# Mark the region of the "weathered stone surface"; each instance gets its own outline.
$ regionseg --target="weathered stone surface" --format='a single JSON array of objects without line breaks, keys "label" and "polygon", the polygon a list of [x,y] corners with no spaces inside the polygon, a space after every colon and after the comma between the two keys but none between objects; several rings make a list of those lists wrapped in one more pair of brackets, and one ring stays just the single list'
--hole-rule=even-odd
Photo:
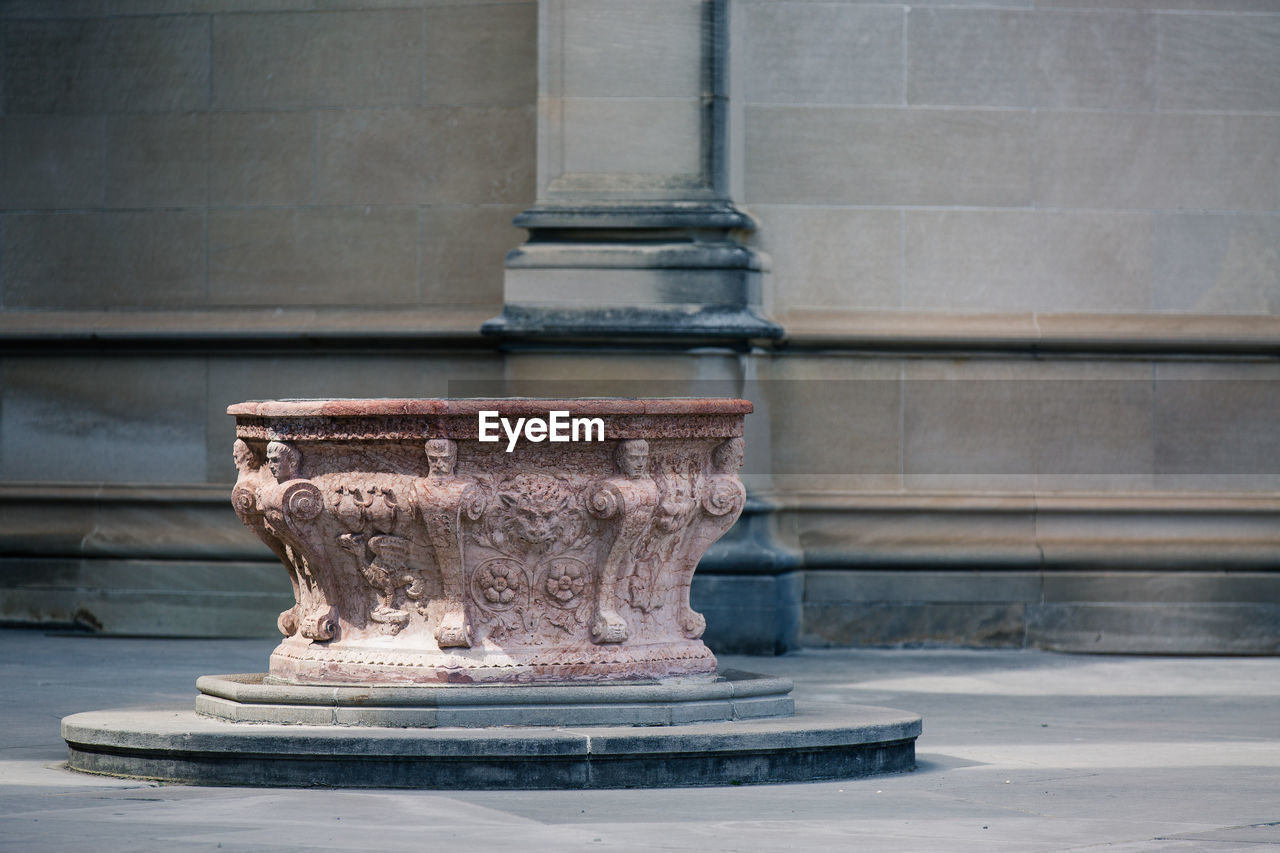
[{"label": "weathered stone surface", "polygon": [[773,311],[779,314],[798,309],[813,309],[825,312],[841,309],[888,309],[902,306],[902,214],[895,210],[874,210],[788,205],[753,205],[752,212],[761,222],[751,242],[771,257]]},{"label": "weathered stone surface", "polygon": [[424,11],[426,69],[424,103],[447,104],[522,105],[532,103],[536,96],[537,68],[537,7],[533,2],[497,5],[442,6]]},{"label": "weathered stone surface", "polygon": [[190,306],[204,301],[204,215],[197,211],[116,211],[91,213],[21,214],[6,217],[4,226],[3,279],[3,301],[6,308],[89,308]]},{"label": "weathered stone surface", "polygon": [[[315,305],[361,304],[404,305],[418,302],[417,212],[410,208],[314,208],[228,209],[213,211],[209,217],[209,275],[210,303],[218,305],[277,305],[288,299]],[[353,291],[353,282],[362,282],[359,292]]]},{"label": "weathered stone surface", "polygon": [[[1275,0],[1106,0],[1105,4],[1096,0],[1035,0],[1035,6],[1050,8],[1093,8],[1140,9],[1151,10],[1220,12],[1280,12],[1280,4]],[[1029,0],[1022,0],[1025,4],[1030,5]]]},{"label": "weathered stone surface", "polygon": [[1106,476],[1111,487],[1149,484],[1152,470],[1152,390],[1149,370],[1135,365],[1081,364],[1074,367],[982,364],[908,366],[903,393],[903,471],[908,484],[918,488],[999,488],[1033,489],[1042,483],[1052,487],[1074,476]]},{"label": "weathered stone surface", "polygon": [[382,106],[418,103],[422,92],[422,25],[421,12],[399,9],[356,12],[290,13],[218,16],[213,37],[213,105],[220,109],[327,107],[350,105]]},{"label": "weathered stone surface", "polygon": [[568,97],[613,98],[687,98],[699,96],[703,87],[704,4],[696,0],[650,0],[642,5],[623,0],[569,0],[548,10],[562,19],[563,41],[541,59],[549,65],[559,66],[561,93]]},{"label": "weathered stone surface", "polygon": [[987,206],[1029,205],[1033,189],[1033,124],[1030,115],[1007,111],[959,110],[910,110],[842,107],[750,106],[745,110],[745,203],[892,205],[940,204]]},{"label": "weathered stone surface", "polygon": [[326,111],[318,114],[317,185],[320,201],[343,204],[391,203],[474,204],[517,204],[533,200],[532,144],[533,138],[532,111],[522,107],[441,106],[405,109]]},{"label": "weathered stone surface", "polygon": [[358,204],[374,202],[400,204],[420,203],[426,196],[427,177],[430,165],[425,156],[428,144],[422,111],[414,109],[322,111],[317,116],[317,185],[319,199],[325,203]]},{"label": "weathered stone surface", "polygon": [[923,603],[1010,603],[1032,602],[1041,599],[1044,576],[1039,572],[1010,570],[953,572],[922,569],[911,571],[871,571],[826,569],[806,573],[804,595],[806,605],[824,605],[908,602]]},{"label": "weathered stone surface", "polygon": [[[742,511],[746,493],[736,473],[743,460],[742,417],[750,403],[718,399],[588,400],[326,400],[250,403],[229,407],[238,419],[235,458],[240,474],[232,499],[239,517],[282,559],[298,602],[278,619],[286,638],[272,655],[270,675],[292,682],[397,683],[605,680],[715,672],[715,659],[699,639],[706,622],[688,603],[692,573],[706,548],[723,534]],[[564,441],[560,447],[537,445],[547,435],[526,432],[526,443],[480,442],[478,412],[491,408],[506,418],[544,418],[557,409],[574,418],[598,418],[596,434]]]},{"label": "weathered stone surface", "polygon": [[[615,231],[606,238],[583,240],[580,232],[549,239],[545,236],[522,245],[507,255],[503,313],[481,327],[486,334],[528,337],[578,337],[611,339],[668,338],[709,339],[779,337],[782,330],[755,310],[761,299],[761,276],[766,259],[725,235],[718,240],[714,231],[725,227],[722,221],[699,233],[696,239],[678,238],[668,231]],[[608,227],[607,206],[595,216],[583,216],[585,227]],[[651,209],[658,217],[677,219],[692,212],[674,204],[670,210]],[[537,221],[542,211],[521,218]]]},{"label": "weathered stone surface", "polygon": [[1280,88],[1276,84],[1276,72],[1280,65],[1280,16],[1169,15],[1160,17],[1161,41],[1159,76],[1160,108],[1168,110],[1230,110],[1272,112],[1280,110]]},{"label": "weathered stone surface", "polygon": [[1146,213],[1010,211],[910,211],[905,214],[902,299],[905,308],[960,311],[1009,310],[1061,311],[1066,312],[1141,311],[1150,305],[1152,217]]},{"label": "weathered stone surface", "polygon": [[694,607],[708,620],[704,641],[719,654],[728,653],[762,655],[780,654],[799,648],[802,616],[803,573],[787,572],[776,574],[732,574],[733,551],[718,571],[731,571],[724,574],[710,574],[704,571],[695,574],[691,597]]},{"label": "weathered stone surface", "polygon": [[1153,307],[1162,310],[1202,314],[1255,314],[1273,316],[1280,314],[1280,253],[1274,250],[1280,243],[1280,218],[1273,215],[1211,214],[1163,214],[1155,220],[1152,290]]},{"label": "weathered stone surface", "polygon": [[1114,652],[1170,654],[1280,654],[1280,605],[1261,602],[1235,603],[1084,603],[1066,602],[1027,606],[1027,643],[1040,648],[1079,652]]},{"label": "weathered stone surface", "polygon": [[38,116],[7,116],[1,124],[3,161],[0,165],[3,183],[0,187],[0,204],[9,209],[87,208],[99,205],[103,202],[105,117],[97,116]]},{"label": "weathered stone surface", "polygon": [[[975,495],[959,491],[949,493],[809,495],[796,514],[784,513],[778,526],[792,529],[803,551],[806,570],[862,568],[901,571],[959,571],[955,577],[964,589],[977,580],[967,572],[977,569],[1023,570],[1076,569],[1090,565],[1137,571],[1170,570],[1206,570],[1260,571],[1273,564],[1278,539],[1277,502],[1267,495],[1119,494],[1105,491],[1064,495],[1047,492]],[[937,594],[956,601],[944,585]],[[928,601],[928,588],[918,591]]]},{"label": "weathered stone surface", "polygon": [[0,17],[7,19],[71,17],[75,18],[86,18],[100,16],[106,13],[106,0],[68,0],[55,4],[50,4],[41,0],[8,0],[0,10]]},{"label": "weathered stone surface", "polygon": [[[45,479],[28,507],[7,499],[0,523],[46,554],[181,560],[250,559],[251,533],[231,542],[156,482],[174,477],[231,481],[229,395],[442,395],[459,359],[372,354],[440,346],[484,354],[493,376],[523,374],[524,342],[504,346],[471,333],[497,311],[497,274],[519,200],[503,182],[514,174],[532,196],[531,62],[536,5],[465,0],[13,0],[1,3],[5,165],[1,334],[9,376],[0,427],[8,489],[45,477],[144,478],[157,493],[145,502],[84,510]],[[1105,354],[1166,379],[1169,366],[1207,357],[1246,380],[1250,361],[1276,353],[1276,185],[1275,0],[927,0],[921,3],[732,1],[727,91],[710,91],[708,114],[725,106],[724,164],[731,173],[758,156],[751,115],[782,114],[766,180],[785,193],[794,170],[805,183],[783,202],[762,206],[727,184],[761,218],[758,245],[775,256],[761,309],[810,312],[786,324],[786,344],[733,358],[742,381],[768,370],[783,379],[854,374],[865,364],[890,375],[932,356],[973,361],[992,351],[1032,364]],[[1269,393],[1252,382],[1158,389],[1168,403],[1146,408],[1157,440],[1134,428],[1142,411],[1072,392],[1046,411],[1049,428],[1015,404],[910,411],[890,396],[891,379],[878,394],[777,393],[752,451],[784,501],[849,496],[854,505],[766,516],[796,527],[814,564],[946,566],[1229,566],[1274,564],[1273,509],[1246,520],[1215,508],[1224,489],[1266,500],[1276,492]],[[545,67],[568,61],[560,95],[603,99],[701,98],[724,32],[709,3],[584,2],[565,28],[543,20]],[[551,229],[666,231],[750,227],[744,210],[683,207],[611,207],[578,184],[525,219],[544,246]],[[166,462],[149,462],[141,449],[157,436],[108,407],[104,395],[153,404],[131,351],[168,364],[179,347],[209,366],[182,374],[175,444],[156,444]],[[238,32],[265,49],[240,58],[277,76],[224,93],[210,49]],[[971,452],[980,476],[1002,460],[962,438],[975,430],[1036,470],[1032,480],[964,475],[948,458]],[[578,296],[651,297],[643,276],[577,268]],[[716,610],[731,631],[775,620],[748,578],[738,612],[725,580]],[[1042,148],[1024,159],[974,131],[973,118],[1028,126]],[[330,203],[403,216],[392,229],[316,225]],[[222,251],[205,267],[208,228],[244,250],[250,276],[229,285]],[[1022,514],[967,510],[989,488],[1024,487]],[[1112,497],[1175,488],[1186,506],[1149,512]],[[681,338],[662,355],[671,376],[694,375],[703,359]],[[559,378],[603,378],[576,339]],[[594,340],[611,343],[644,313],[616,310]],[[200,196],[200,120],[208,122],[210,211]],[[93,208],[172,203],[189,209],[113,217]],[[1083,488],[1093,510],[1046,509],[1064,490]],[[710,328],[675,323],[684,302],[650,327],[675,336]],[[648,175],[640,192],[684,193],[670,172]],[[435,306],[486,303],[495,309],[464,322]],[[830,114],[885,117],[841,135]],[[79,350],[56,370],[26,367],[66,347]],[[624,193],[632,178],[608,174],[592,187]],[[1159,37],[1159,86],[1152,86],[1152,24]],[[56,387],[43,397],[26,387],[29,372]],[[525,333],[565,314],[526,314]],[[228,113],[220,95],[262,99]],[[906,461],[897,450],[902,417],[911,424]],[[829,167],[808,173],[812,153],[830,150]],[[333,66],[303,81],[316,54]],[[341,290],[372,302],[347,311]],[[1039,191],[998,194],[1005,180]],[[658,125],[628,124],[638,139]],[[786,416],[803,400],[811,417]],[[245,227],[221,230],[226,213]],[[124,573],[104,575],[129,590]]]},{"label": "weathered stone surface", "polygon": [[1056,207],[1138,209],[1211,209],[1233,211],[1275,211],[1277,203],[1276,179],[1280,169],[1280,116],[1050,112],[1036,120],[1036,203]]},{"label": "weathered stone surface", "polygon": [[[565,98],[561,107],[563,119],[563,170],[565,174],[614,175],[616,189],[625,189],[628,175],[673,176],[699,176],[702,168],[703,103],[699,98]],[[597,177],[599,189],[608,189],[608,181]]]},{"label": "weathered stone surface", "polygon": [[[125,574],[103,568],[102,581],[86,578],[81,586],[108,588],[113,584],[138,588],[184,588],[183,572],[203,577],[203,567],[180,568],[176,563],[189,560],[265,561],[269,556],[225,508],[225,487],[195,487],[154,483],[143,486],[98,484],[88,485],[0,485],[0,545],[8,556],[37,561],[52,553],[89,558],[174,562],[165,581],[151,582],[155,569],[151,561],[137,565],[138,581],[129,583]],[[234,582],[228,580],[222,591],[235,590]]]},{"label": "weathered stone surface", "polygon": [[1055,571],[1044,574],[1041,597],[1044,603],[1118,603],[1228,604],[1280,601],[1280,576],[1274,573],[1233,571],[1188,571],[1170,572],[1140,571]]},{"label": "weathered stone surface", "polygon": [[740,4],[745,41],[742,61],[746,101],[760,103],[849,104],[894,104],[903,102],[904,76],[902,72],[906,15],[901,6],[863,7],[852,4],[793,2]]},{"label": "weathered stone surface", "polygon": [[313,189],[315,117],[307,112],[215,112],[209,115],[209,202],[215,205],[235,205],[258,204],[267,205],[298,204],[310,201]]},{"label": "weathered stone surface", "polygon": [[1104,11],[1061,13],[1038,11],[971,9],[929,9],[911,11],[909,21],[908,102],[915,104],[1074,109],[1082,108],[1148,110],[1156,107],[1156,16]]},{"label": "weathered stone surface", "polygon": [[520,241],[522,233],[510,224],[520,210],[513,206],[462,206],[427,207],[420,210],[421,298],[425,305],[489,305],[496,309],[503,301],[503,259]]},{"label": "weathered stone surface", "polygon": [[[92,557],[71,559],[8,557],[0,561],[0,621],[15,625],[70,627],[108,636],[171,637],[266,637],[275,614],[292,599],[286,581],[280,577],[278,567],[262,562],[182,557],[155,559],[116,559]],[[49,522],[34,527],[28,535],[53,535]],[[6,547],[14,539],[6,535]]]},{"label": "weathered stone surface", "polygon": [[484,323],[482,330],[485,334],[522,339],[642,341],[688,341],[714,344],[723,341],[739,342],[754,339],[779,339],[783,333],[781,327],[764,317],[752,306],[703,305],[674,303],[654,306],[606,305],[587,308],[526,306],[507,305],[500,316]]},{"label": "weathered stone surface", "polygon": [[863,349],[897,350],[906,349],[928,354],[969,349],[985,355],[1036,350],[1096,356],[1117,353],[1161,356],[1176,353],[1263,354],[1272,352],[1280,330],[1280,319],[1268,315],[1160,313],[1097,314],[1018,312],[976,313],[943,313],[927,311],[843,311],[791,310],[783,317],[789,341],[803,346],[843,349],[852,353]]},{"label": "weathered stone surface", "polygon": [[[901,366],[896,363],[875,363],[817,355],[776,364],[769,385],[773,434],[787,434],[788,440],[773,448],[771,463],[773,480],[781,489],[801,491],[896,490],[901,487],[901,451],[902,399]],[[832,431],[831,423],[842,423],[844,428]],[[797,419],[794,412],[805,411],[808,417]]]},{"label": "weathered stone surface", "polygon": [[149,207],[194,207],[206,204],[208,197],[209,160],[209,116],[202,113],[168,113],[155,115],[111,116],[107,123],[106,185],[105,206],[124,208]]},{"label": "weathered stone surface", "polygon": [[922,646],[944,643],[951,645],[1004,648],[1022,648],[1026,641],[1026,605],[1019,603],[982,602],[970,603],[899,602],[805,604],[805,631],[801,638],[808,645]]},{"label": "weathered stone surface", "polygon": [[143,112],[197,110],[209,107],[209,65],[210,19],[206,16],[167,16],[77,20],[34,20],[9,23],[4,29],[3,72],[6,113],[89,113],[110,111]]},{"label": "weathered stone surface", "polygon": [[1202,489],[1275,488],[1280,481],[1280,430],[1275,429],[1280,412],[1280,373],[1272,364],[1257,364],[1243,370],[1220,365],[1160,365],[1155,383],[1153,428],[1155,473],[1162,484],[1179,488]]},{"label": "weathered stone surface", "polygon": [[204,361],[190,358],[171,358],[161,365],[144,357],[101,358],[68,356],[64,358],[5,361],[0,386],[0,466],[7,479],[23,481],[172,482],[200,482],[204,473]]}]

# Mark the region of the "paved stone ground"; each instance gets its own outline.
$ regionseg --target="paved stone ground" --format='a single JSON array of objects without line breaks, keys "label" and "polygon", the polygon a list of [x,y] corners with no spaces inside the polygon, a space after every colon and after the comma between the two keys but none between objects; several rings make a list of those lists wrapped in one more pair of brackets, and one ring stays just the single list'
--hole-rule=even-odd
[{"label": "paved stone ground", "polygon": [[210,788],[153,784],[75,774],[59,767],[66,750],[57,732],[62,715],[111,707],[189,707],[199,674],[261,671],[273,642],[262,640],[140,640],[48,635],[30,631],[0,631],[0,851],[65,851],[421,851],[426,849],[549,851],[958,851],[1280,851],[1280,659],[1092,657],[1023,652],[932,650],[814,650],[779,658],[724,658],[722,664],[792,677],[798,698],[893,706],[925,715],[914,773],[845,782],[695,789],[546,792],[441,792]]}]

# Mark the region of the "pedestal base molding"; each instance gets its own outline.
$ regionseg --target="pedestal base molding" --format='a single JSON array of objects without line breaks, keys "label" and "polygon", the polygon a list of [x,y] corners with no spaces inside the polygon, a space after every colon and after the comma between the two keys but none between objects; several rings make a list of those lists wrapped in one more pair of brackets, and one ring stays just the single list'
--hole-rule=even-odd
[{"label": "pedestal base molding", "polygon": [[428,729],[295,725],[236,725],[184,711],[96,711],[64,718],[61,731],[70,748],[69,767],[84,772],[210,785],[466,789],[580,789],[755,784],[847,778],[910,770],[915,765],[915,741],[921,731],[920,716],[883,707],[811,705],[794,716],[658,727],[518,727]]},{"label": "pedestal base molding", "polygon": [[197,714],[238,723],[434,728],[438,727],[535,726],[656,726],[788,716],[795,712],[790,680],[730,670],[723,675],[602,684],[548,685],[450,685],[392,687],[372,685],[356,687],[281,684],[262,674],[205,676],[198,680]]},{"label": "pedestal base molding", "polygon": [[583,643],[581,648],[545,650],[429,650],[360,648],[344,649],[328,645],[284,641],[270,656],[270,671],[277,679],[292,682],[408,684],[502,682],[506,683],[655,678],[716,673],[716,657],[699,641],[639,645],[599,646]]}]

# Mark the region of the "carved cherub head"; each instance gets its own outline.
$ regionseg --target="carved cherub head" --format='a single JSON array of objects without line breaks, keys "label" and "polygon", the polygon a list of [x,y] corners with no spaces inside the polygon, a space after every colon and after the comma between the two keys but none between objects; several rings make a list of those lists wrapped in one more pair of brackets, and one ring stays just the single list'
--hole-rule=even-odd
[{"label": "carved cherub head", "polygon": [[246,442],[240,439],[236,439],[233,445],[233,459],[237,469],[242,475],[247,474],[252,470],[257,467],[255,458],[252,450]]},{"label": "carved cherub head", "polygon": [[647,475],[649,451],[647,442],[643,439],[631,439],[620,442],[615,452],[615,461],[620,472],[630,479],[641,479]]},{"label": "carved cherub head", "polygon": [[267,444],[266,453],[267,465],[279,484],[298,478],[301,464],[301,453],[289,443],[278,441],[272,441]]},{"label": "carved cherub head", "polygon": [[430,476],[437,478],[446,478],[452,476],[455,469],[457,453],[456,443],[449,439],[429,439],[425,444],[425,452],[427,456]]},{"label": "carved cherub head", "polygon": [[716,473],[727,474],[736,473],[743,465],[745,454],[745,444],[743,439],[739,437],[734,437],[717,446],[712,454],[712,463]]}]

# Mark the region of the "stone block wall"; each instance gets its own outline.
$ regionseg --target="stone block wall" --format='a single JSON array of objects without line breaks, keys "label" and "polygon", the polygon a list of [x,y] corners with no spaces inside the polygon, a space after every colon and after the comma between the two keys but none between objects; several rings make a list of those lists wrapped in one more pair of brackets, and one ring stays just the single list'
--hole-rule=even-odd
[{"label": "stone block wall", "polygon": [[[248,632],[286,586],[227,507],[232,429],[225,405],[247,398],[442,395],[457,381],[582,382],[668,382],[680,393],[707,393],[706,381],[757,402],[748,431],[751,522],[709,556],[693,592],[719,648],[770,651],[806,644],[965,644],[1107,651],[1278,652],[1280,644],[1280,198],[1280,3],[1275,0],[1000,0],[894,3],[857,0],[77,0],[0,2],[0,620],[76,622],[113,632]],[[550,300],[565,311],[697,307],[730,299],[675,282],[694,266],[781,325],[718,337],[633,341],[548,335],[509,345],[479,331],[501,308]],[[504,278],[503,255],[526,239],[516,215],[536,234]],[[771,260],[759,295],[756,250]]]},{"label": "stone block wall", "polygon": [[799,331],[808,310],[974,312],[1275,316],[1280,303],[1280,259],[1266,248],[1278,243],[1280,153],[1280,4],[1170,0],[913,4],[745,0],[735,6],[744,27],[745,203],[762,220],[758,243],[774,255],[774,311]]},{"label": "stone block wall", "polygon": [[536,7],[533,3],[396,4],[384,9],[361,3],[10,3],[0,10],[3,47],[3,305],[5,312],[110,309],[236,309],[275,305],[413,309],[500,304],[501,257],[519,238],[509,220],[533,199]]},{"label": "stone block wall", "polygon": [[68,622],[123,633],[263,633],[288,583],[226,513],[227,484],[235,480],[227,404],[258,396],[443,396],[450,380],[501,376],[500,358],[476,346],[478,325],[501,308],[503,257],[523,236],[510,221],[534,199],[537,3],[327,2],[117,0],[0,2],[0,577],[1,619],[21,623]]},{"label": "stone block wall", "polygon": [[1106,651],[1276,651],[1280,601],[1268,584],[1280,560],[1275,498],[1280,489],[1280,365],[1276,362],[1280,298],[1280,4],[1263,0],[1132,0],[882,3],[741,0],[736,5],[743,117],[743,203],[762,223],[751,243],[773,256],[766,303],[788,332],[788,346],[773,359],[771,377],[792,382],[773,407],[772,434],[805,439],[774,450],[774,475],[791,533],[807,559],[802,640],[811,643],[1026,645]]}]

